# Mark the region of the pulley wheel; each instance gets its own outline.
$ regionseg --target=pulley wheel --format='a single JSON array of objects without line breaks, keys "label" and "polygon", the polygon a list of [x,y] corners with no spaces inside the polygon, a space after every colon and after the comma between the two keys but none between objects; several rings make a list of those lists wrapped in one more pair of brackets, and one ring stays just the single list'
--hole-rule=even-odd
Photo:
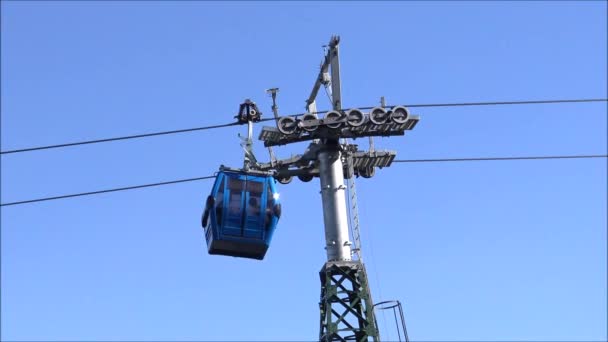
[{"label": "pulley wheel", "polygon": [[402,106],[397,106],[392,108],[392,111],[390,115],[390,118],[394,123],[399,124],[403,124],[408,121],[409,116],[409,112],[407,108]]},{"label": "pulley wheel", "polygon": [[358,127],[362,125],[365,121],[365,117],[363,113],[360,110],[356,109],[352,109],[346,112],[347,120],[347,124],[352,127]]},{"label": "pulley wheel", "polygon": [[292,181],[293,177],[291,176],[287,176],[289,177],[282,177],[276,178],[279,183],[282,184],[288,184]]},{"label": "pulley wheel", "polygon": [[373,167],[365,167],[359,171],[360,175],[364,178],[370,178],[374,176],[375,174],[375,168]]},{"label": "pulley wheel", "polygon": [[370,119],[374,124],[379,125],[383,124],[387,122],[389,118],[389,116],[385,109],[381,107],[375,107],[370,111],[369,115]]},{"label": "pulley wheel", "polygon": [[313,178],[313,176],[308,174],[303,174],[305,175],[298,175],[298,179],[303,182],[310,182]]},{"label": "pulley wheel", "polygon": [[[325,120],[331,119],[334,120],[339,119],[343,116],[337,111],[329,111],[325,116]],[[339,122],[337,123],[327,124],[328,127],[331,128],[335,129],[340,127],[343,124]]]},{"label": "pulley wheel", "polygon": [[295,118],[289,116],[285,116],[280,118],[277,123],[277,127],[281,133],[288,135],[291,134],[295,133],[297,129],[297,124]]},{"label": "pulley wheel", "polygon": [[[317,115],[308,113],[303,115],[301,121],[304,123],[308,121],[317,120]],[[311,132],[317,129],[318,127],[318,125],[314,125],[316,126],[303,127],[301,128],[309,132]]]}]

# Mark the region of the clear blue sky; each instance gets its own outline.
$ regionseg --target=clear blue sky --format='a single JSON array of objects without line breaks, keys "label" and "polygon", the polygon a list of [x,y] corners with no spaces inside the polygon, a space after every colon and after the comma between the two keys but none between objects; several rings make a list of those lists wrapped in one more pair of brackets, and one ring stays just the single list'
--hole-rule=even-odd
[{"label": "clear blue sky", "polygon": [[[263,90],[280,86],[279,103],[281,113],[301,113],[330,35],[340,34],[344,107],[371,106],[384,96],[389,104],[607,97],[606,2],[428,2],[246,2],[1,2],[2,150],[231,122],[241,100],[252,98],[269,117],[271,102]],[[318,336],[319,271],[325,260],[321,206],[317,181],[280,186],[284,214],[264,262],[208,255],[199,222],[203,203],[213,183],[206,181],[2,208],[1,338],[9,340],[314,340]],[[403,302],[410,335],[413,340],[606,340],[607,166],[605,159],[578,160],[403,164],[379,171],[374,179],[357,181],[365,254],[374,300],[397,299]],[[2,156],[2,202],[210,175],[222,164],[240,166],[243,158],[237,136],[242,126],[201,132]],[[397,150],[399,159],[606,153],[606,103],[444,108],[419,108],[420,124],[404,137],[376,139],[376,147]],[[305,145],[276,149],[280,158],[303,151]],[[268,160],[265,150],[257,144],[258,158]],[[391,322],[378,315],[381,327]]]}]

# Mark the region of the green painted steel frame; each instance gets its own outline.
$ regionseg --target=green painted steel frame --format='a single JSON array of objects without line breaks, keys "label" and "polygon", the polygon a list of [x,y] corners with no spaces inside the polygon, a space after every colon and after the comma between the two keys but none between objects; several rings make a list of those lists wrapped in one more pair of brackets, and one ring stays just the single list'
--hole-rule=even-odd
[{"label": "green painted steel frame", "polygon": [[320,272],[321,283],[320,310],[320,329],[319,340],[323,342],[336,341],[352,341],[363,342],[372,341],[376,342],[380,340],[375,317],[364,264],[359,261],[330,261],[325,264]]}]

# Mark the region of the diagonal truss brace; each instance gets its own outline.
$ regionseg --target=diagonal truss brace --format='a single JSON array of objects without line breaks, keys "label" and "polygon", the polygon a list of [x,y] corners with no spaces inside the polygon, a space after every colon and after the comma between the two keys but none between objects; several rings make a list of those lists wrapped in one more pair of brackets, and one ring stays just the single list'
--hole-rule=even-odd
[{"label": "diagonal truss brace", "polygon": [[359,342],[371,340],[375,342],[379,340],[379,334],[376,326],[371,297],[368,290],[367,277],[364,266],[360,261],[333,261],[325,264],[320,273],[321,285],[320,309],[321,313],[319,341],[355,341]]}]

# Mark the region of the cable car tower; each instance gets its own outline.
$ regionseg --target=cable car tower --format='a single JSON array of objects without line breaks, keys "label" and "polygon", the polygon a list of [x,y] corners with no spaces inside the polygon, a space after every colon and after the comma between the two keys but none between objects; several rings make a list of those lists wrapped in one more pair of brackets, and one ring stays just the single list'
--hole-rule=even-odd
[{"label": "cable car tower", "polygon": [[[276,127],[264,126],[259,136],[270,153],[270,163],[258,163],[252,152],[252,122],[261,121],[256,105],[247,99],[240,107],[239,123],[248,123],[248,138],[243,140],[242,146],[245,150],[245,162],[241,173],[247,176],[257,173],[272,177],[282,184],[287,184],[295,177],[305,182],[319,177],[324,221],[327,261],[321,269],[320,322],[319,341],[380,341],[368,279],[362,257],[354,177],[372,178],[376,169],[390,166],[397,152],[374,150],[373,136],[400,136],[413,129],[419,120],[418,116],[410,114],[405,106],[386,107],[383,97],[380,105],[372,108],[366,113],[359,109],[346,109],[342,108],[339,55],[339,36],[332,36],[312,90],[306,101],[306,113],[299,115],[279,116],[276,100],[278,88],[268,89],[273,101],[272,106]],[[311,140],[304,153],[284,160],[276,160],[272,147]],[[246,235],[241,235],[240,240],[230,244],[226,250],[215,254],[262,258],[270,241],[261,235],[258,241],[265,242],[263,253],[239,255],[239,248],[236,243],[248,248],[250,240],[245,241]],[[328,93],[333,108],[325,112],[317,112],[316,97],[322,85]],[[246,199],[252,195],[248,191],[226,186],[222,198],[229,201],[228,192],[238,193],[242,200],[240,210],[245,218]],[[274,211],[270,210],[265,222],[271,227],[276,225],[280,212],[279,204],[262,195],[261,200],[269,200],[267,210],[274,204]],[[348,139],[364,138],[368,137],[370,141],[370,151],[359,151],[357,145],[349,143]],[[255,218],[241,220],[241,232],[258,232],[250,229],[249,222],[257,222]],[[209,199],[205,210],[213,215],[214,201]],[[216,221],[221,236],[222,229],[233,229],[238,226],[224,227],[220,221]],[[211,241],[220,241],[223,237],[215,238],[215,229],[212,237],[207,240],[211,252]],[[263,227],[263,216],[259,216],[259,227]],[[231,210],[233,206],[225,206],[223,210]],[[212,195],[220,189],[215,185]],[[257,182],[263,183],[263,178],[258,178]],[[325,113],[322,119],[317,115]],[[353,238],[349,237],[349,227]],[[349,204],[347,208],[347,189]]]}]

